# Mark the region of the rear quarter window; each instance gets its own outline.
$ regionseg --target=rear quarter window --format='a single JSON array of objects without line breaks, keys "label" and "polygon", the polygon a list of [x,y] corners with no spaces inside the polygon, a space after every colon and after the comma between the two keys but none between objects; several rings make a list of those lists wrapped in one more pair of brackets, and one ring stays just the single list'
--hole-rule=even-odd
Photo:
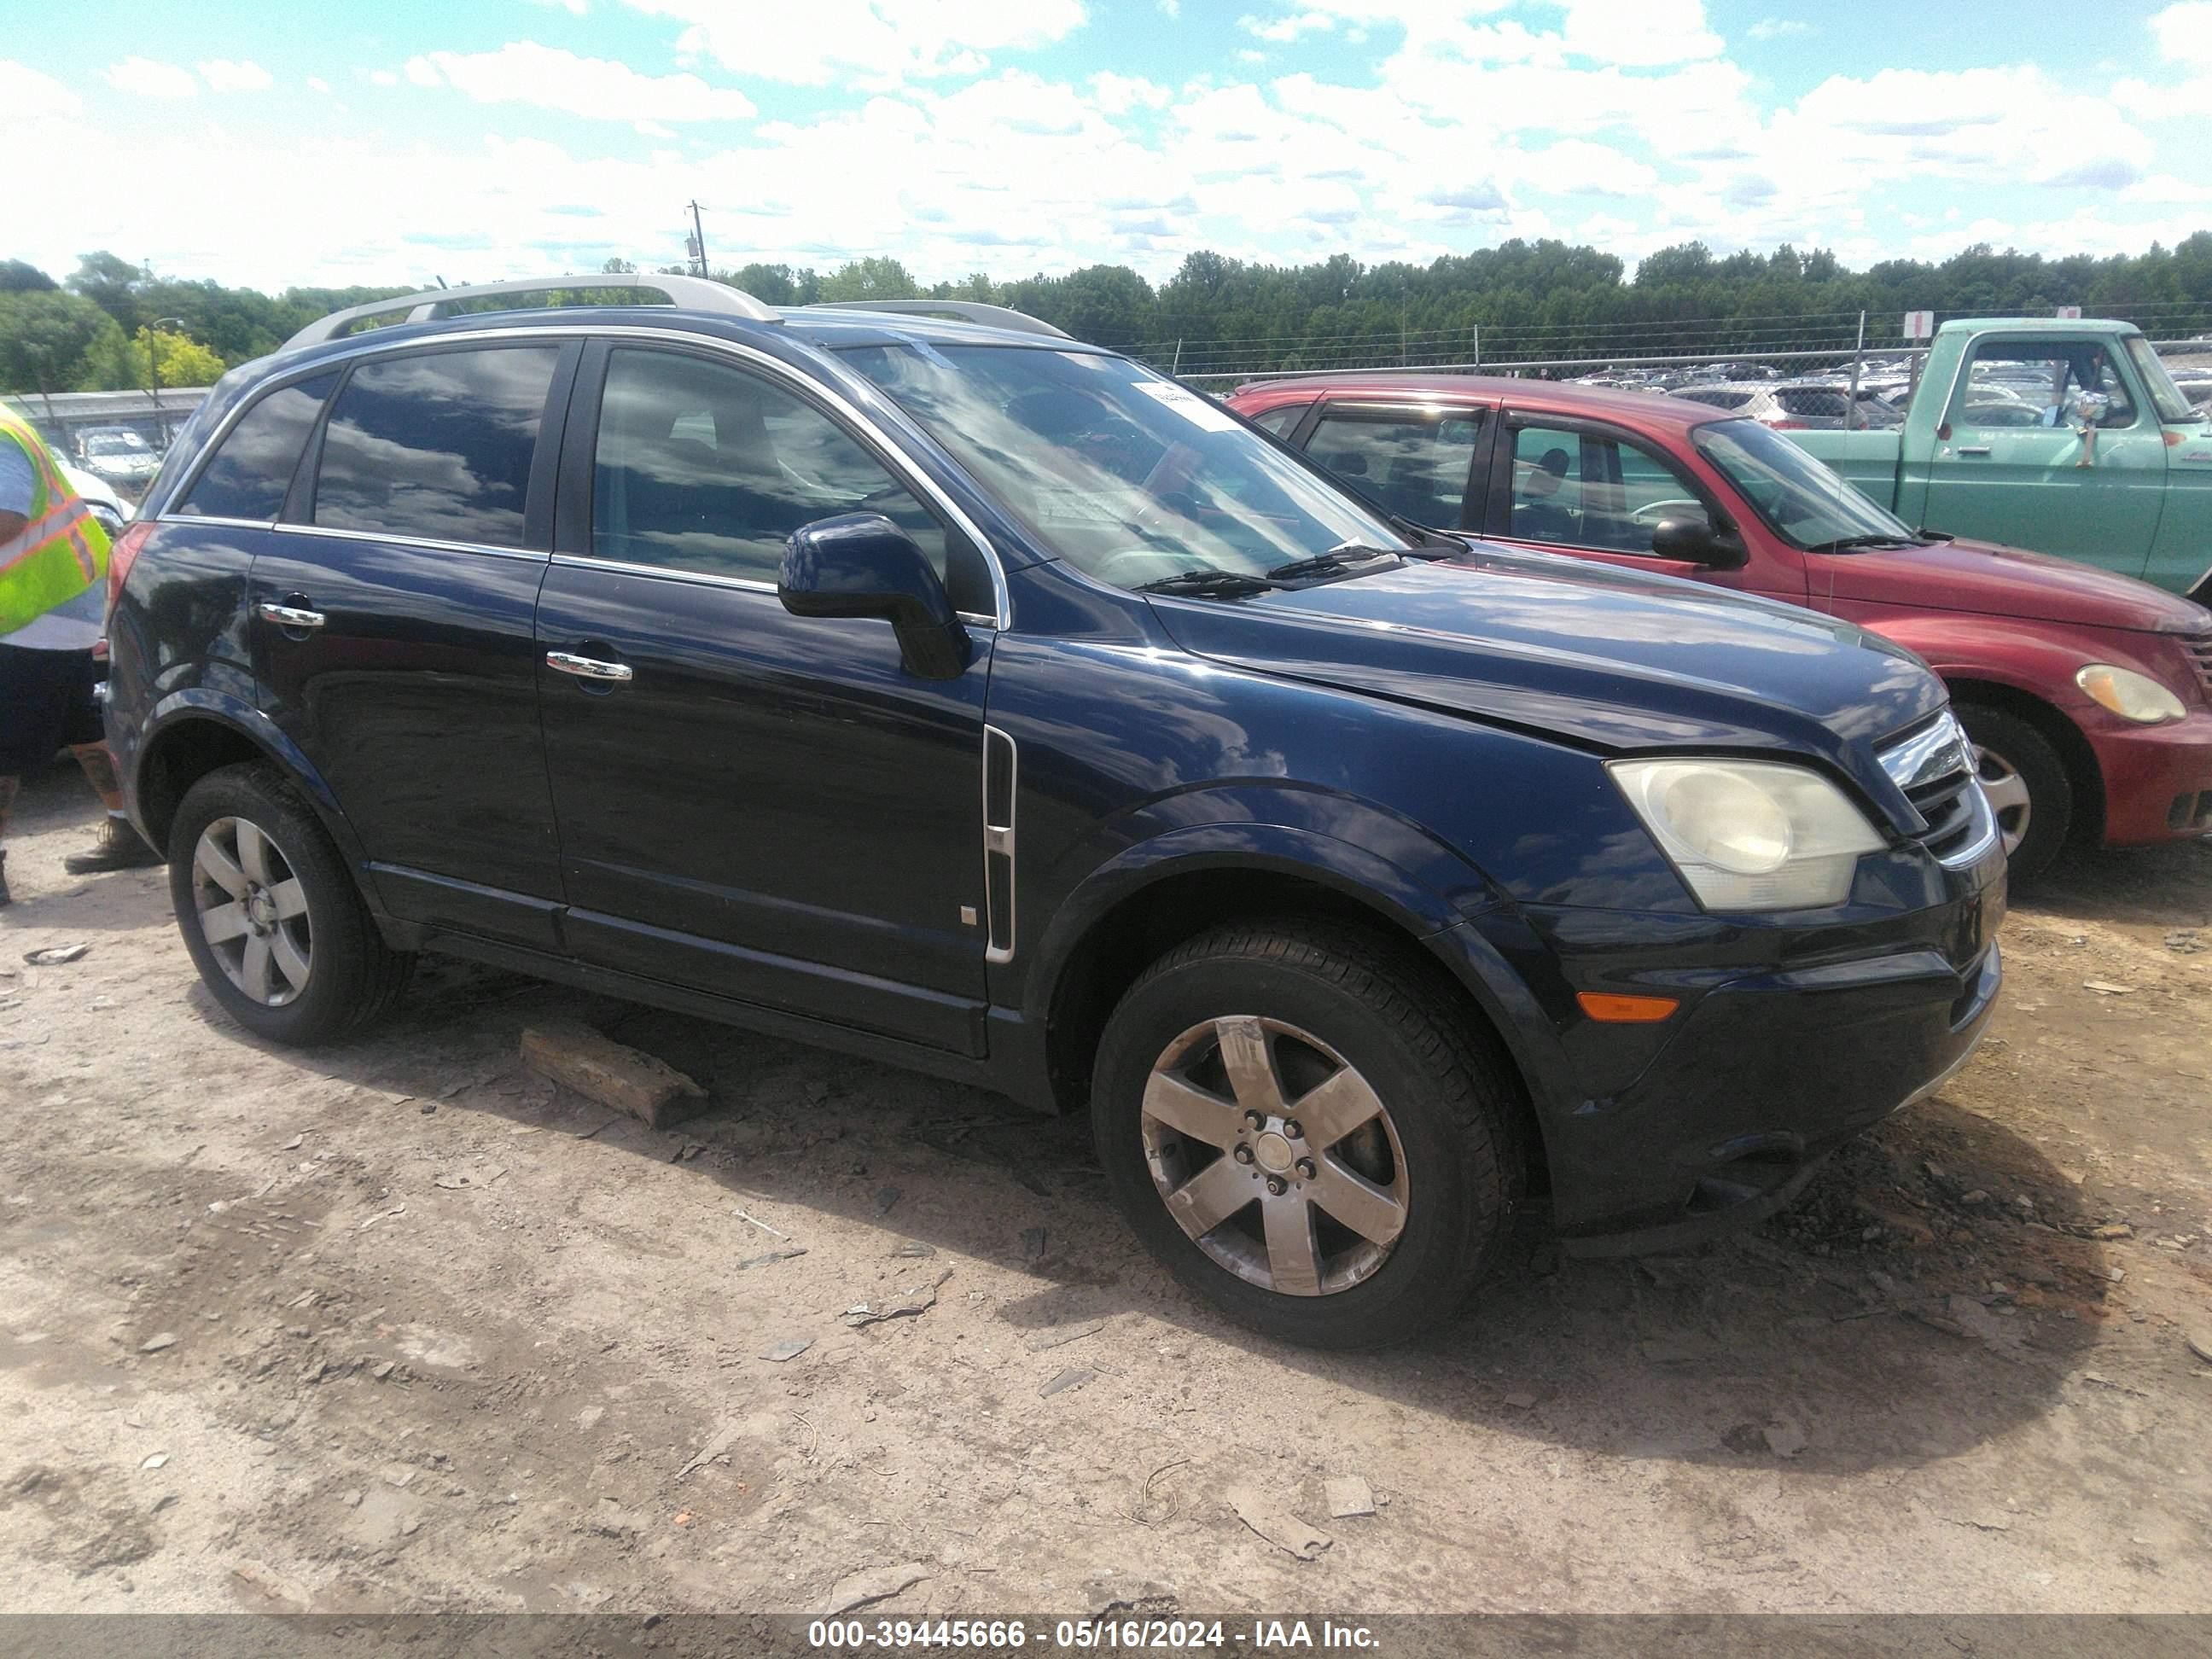
[{"label": "rear quarter window", "polygon": [[271,522],[278,517],[308,434],[338,376],[334,371],[269,392],[249,407],[217,446],[184,500],[174,510],[181,515]]},{"label": "rear quarter window", "polygon": [[323,443],[313,514],[317,526],[500,547],[524,546],[526,501],[543,413],[560,356],[557,346],[516,346],[412,354],[362,363],[353,371],[333,405]]}]

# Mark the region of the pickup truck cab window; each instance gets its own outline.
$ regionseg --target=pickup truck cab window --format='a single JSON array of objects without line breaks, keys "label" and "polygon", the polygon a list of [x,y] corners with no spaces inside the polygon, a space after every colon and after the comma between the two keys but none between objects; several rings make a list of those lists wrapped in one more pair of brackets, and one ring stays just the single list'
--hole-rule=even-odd
[{"label": "pickup truck cab window", "polygon": [[933,347],[867,346],[846,350],[846,361],[883,388],[1011,510],[1044,548],[1097,580],[1128,589],[1188,573],[1224,572],[1255,576],[1346,545],[1404,550],[1410,545],[1383,520],[1201,396],[1126,360],[1087,351],[947,344]]},{"label": "pickup truck cab window", "polygon": [[946,531],[918,499],[855,439],[801,398],[746,370],[687,354],[621,347],[610,353],[596,439],[592,482],[592,553],[602,559],[770,583],[775,581],[787,538],[804,523],[854,512],[881,513],[915,540],[963,609],[990,610],[990,582],[979,554],[960,544],[957,562]]},{"label": "pickup truck cab window", "polygon": [[2097,423],[2101,428],[2118,429],[2133,425],[2136,416],[2125,381],[2103,344],[2092,341],[2044,341],[1998,337],[1977,343],[1954,398],[1949,419],[1952,426],[1973,428],[2019,427],[2071,428],[2073,420],[2069,406],[2075,395],[2087,392],[2108,398],[2111,405]]},{"label": "pickup truck cab window", "polygon": [[1379,408],[1328,403],[1306,446],[1310,458],[1394,514],[1423,525],[1452,528],[1460,526],[1480,428],[1480,411]]}]

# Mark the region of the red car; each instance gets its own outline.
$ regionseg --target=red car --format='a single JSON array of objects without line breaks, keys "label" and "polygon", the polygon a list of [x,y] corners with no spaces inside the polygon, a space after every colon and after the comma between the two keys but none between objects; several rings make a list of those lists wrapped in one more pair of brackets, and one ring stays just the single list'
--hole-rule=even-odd
[{"label": "red car", "polygon": [[2082,564],[1911,529],[1759,422],[1686,400],[1522,380],[1382,372],[1267,382],[1242,388],[1228,404],[1393,514],[1419,523],[1771,596],[1850,620],[1916,651],[1949,683],[1960,720],[1981,750],[1981,774],[2018,878],[2040,871],[2070,837],[2118,847],[2212,836],[2212,611],[2155,587]]}]

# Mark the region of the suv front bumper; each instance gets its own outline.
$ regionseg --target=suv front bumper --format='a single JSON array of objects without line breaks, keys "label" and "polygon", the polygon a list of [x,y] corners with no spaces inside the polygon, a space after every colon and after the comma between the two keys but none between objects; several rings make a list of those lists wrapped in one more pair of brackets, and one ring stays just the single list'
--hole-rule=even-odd
[{"label": "suv front bumper", "polygon": [[1539,1091],[1538,1107],[1557,1231],[1572,1254],[1632,1254],[1683,1247],[1761,1219],[1790,1202],[1827,1154],[1849,1139],[1937,1088],[1967,1061],[1985,1033],[2002,979],[1996,933],[2004,911],[2003,859],[1993,849],[1971,869],[1948,873],[1945,902],[1866,925],[1792,929],[1781,938],[1717,925],[1707,933],[1656,945],[1648,919],[1583,911],[1528,916],[1559,973],[1551,1007],[1580,988],[1678,994],[1683,1007],[1662,1026],[1607,1025],[1565,1014],[1553,1027],[1572,1084]]}]

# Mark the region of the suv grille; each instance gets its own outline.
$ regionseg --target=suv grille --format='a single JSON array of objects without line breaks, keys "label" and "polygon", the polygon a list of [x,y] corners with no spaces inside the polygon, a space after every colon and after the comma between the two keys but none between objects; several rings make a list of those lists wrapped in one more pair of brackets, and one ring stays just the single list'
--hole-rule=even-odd
[{"label": "suv grille", "polygon": [[1947,711],[1931,724],[1881,750],[1879,757],[1884,769],[1919,813],[1926,827],[1920,838],[1938,860],[1948,865],[1963,863],[1979,856],[1995,833],[1995,821],[1978,782],[1972,744],[1954,715]]},{"label": "suv grille", "polygon": [[2212,633],[2182,636],[2181,644],[2185,654],[2194,665],[2198,678],[2208,697],[2212,697]]}]

